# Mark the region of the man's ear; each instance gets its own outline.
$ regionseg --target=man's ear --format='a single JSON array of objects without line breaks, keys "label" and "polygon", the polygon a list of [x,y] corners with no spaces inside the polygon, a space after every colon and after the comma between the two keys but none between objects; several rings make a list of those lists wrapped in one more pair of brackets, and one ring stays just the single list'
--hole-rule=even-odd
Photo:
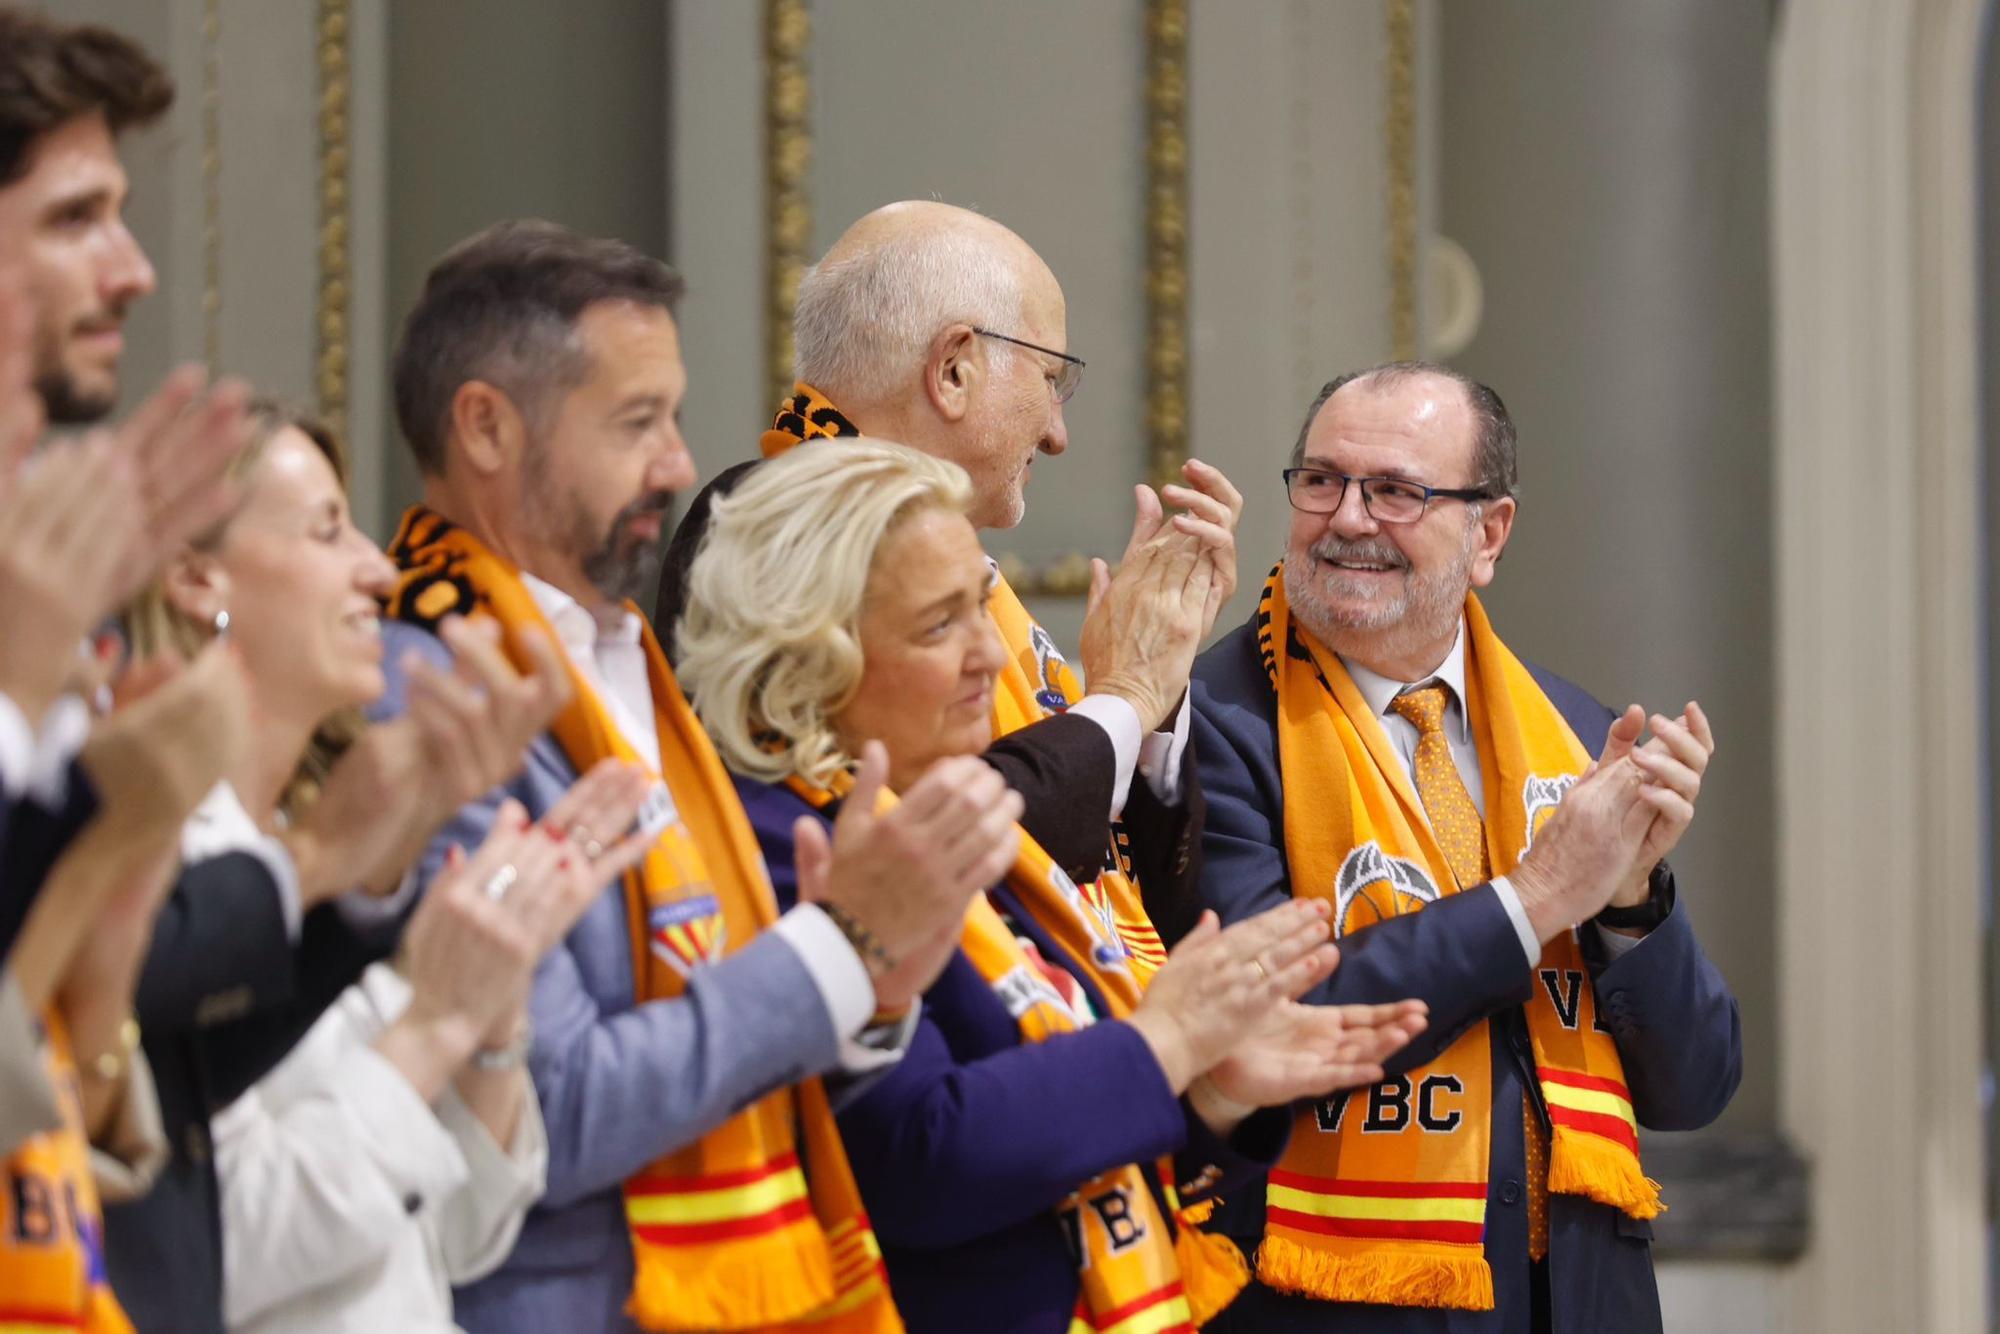
[{"label": "man's ear", "polygon": [[212,625],[218,613],[228,609],[230,586],[229,576],[214,555],[189,549],[169,559],[160,576],[163,594],[168,604],[187,618],[203,626]]},{"label": "man's ear", "polygon": [[509,395],[499,387],[482,380],[465,380],[452,395],[447,451],[456,453],[476,475],[490,476],[503,470],[521,452],[526,435],[525,421]]},{"label": "man's ear", "polygon": [[956,424],[967,416],[977,392],[988,375],[983,346],[971,326],[960,323],[948,326],[932,340],[924,366],[924,390],[934,411],[947,422]]},{"label": "man's ear", "polygon": [[1470,572],[1472,587],[1482,588],[1491,583],[1510,535],[1517,508],[1517,501],[1510,496],[1485,502],[1477,527],[1477,544]]}]

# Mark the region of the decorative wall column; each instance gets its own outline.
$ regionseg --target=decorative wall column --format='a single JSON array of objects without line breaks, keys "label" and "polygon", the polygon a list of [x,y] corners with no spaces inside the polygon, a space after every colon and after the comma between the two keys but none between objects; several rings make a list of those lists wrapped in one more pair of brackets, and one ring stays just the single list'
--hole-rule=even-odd
[{"label": "decorative wall column", "polygon": [[1788,1292],[1792,1328],[1819,1332],[1985,1329],[1987,1284],[1982,1131],[1981,841],[1979,504],[1975,102],[1985,0],[1887,0],[1873,6],[1789,4],[1783,12],[1773,97],[1778,643],[1779,916],[1784,1119],[1815,1162],[1814,1241]]}]

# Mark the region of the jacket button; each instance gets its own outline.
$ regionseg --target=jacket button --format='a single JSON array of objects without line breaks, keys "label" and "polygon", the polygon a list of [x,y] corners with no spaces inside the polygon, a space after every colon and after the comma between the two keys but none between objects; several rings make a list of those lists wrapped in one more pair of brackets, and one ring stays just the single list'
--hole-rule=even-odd
[{"label": "jacket button", "polygon": [[1510,1206],[1518,1204],[1522,1195],[1522,1185],[1517,1181],[1510,1179],[1503,1182],[1500,1189],[1499,1196],[1502,1203]]},{"label": "jacket button", "polygon": [[424,1201],[420,1193],[413,1191],[405,1195],[402,1201],[406,1214],[414,1216],[422,1209]]}]

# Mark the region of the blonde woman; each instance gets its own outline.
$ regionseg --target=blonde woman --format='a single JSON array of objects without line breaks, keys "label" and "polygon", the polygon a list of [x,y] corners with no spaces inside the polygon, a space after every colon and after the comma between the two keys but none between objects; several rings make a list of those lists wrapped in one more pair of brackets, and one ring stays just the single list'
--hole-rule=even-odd
[{"label": "blonde woman", "polygon": [[[547,1145],[525,1068],[527,987],[537,959],[637,851],[627,843],[590,855],[565,838],[573,822],[607,832],[629,825],[642,791],[635,771],[611,764],[587,775],[541,826],[512,806],[477,852],[456,855],[413,913],[396,966],[375,963],[348,986],[279,1064],[212,1120],[223,1224],[224,1309],[231,1328],[261,1330],[451,1330],[449,1284],[474,1277],[504,1260],[521,1217],[541,1192]],[[392,577],[387,559],[351,522],[336,443],[317,423],[264,406],[235,471],[243,499],[229,520],[178,553],[128,617],[139,652],[185,652],[226,633],[243,665],[257,730],[242,764],[209,796],[182,833],[183,857],[191,863],[244,854],[280,861],[282,836],[326,801],[347,801],[338,752],[363,730],[358,711],[383,692],[377,601]],[[489,775],[474,765],[425,777],[452,793]],[[313,892],[300,885],[302,916],[314,916]],[[358,865],[324,883],[364,880]]]},{"label": "blonde woman", "polygon": [[[1423,1026],[1418,1005],[1309,1010],[1288,1000],[1326,977],[1337,963],[1320,907],[1292,904],[1223,932],[1207,914],[1143,987],[1108,916],[1024,834],[1014,871],[972,907],[951,964],[924,996],[919,1030],[906,1056],[847,1102],[838,1121],[902,1318],[911,1331],[1054,1329],[1150,1303],[1182,1323],[1207,1318],[1242,1285],[1241,1260],[1201,1238],[1184,1216],[1189,1205],[1274,1161],[1287,1133],[1289,1101],[1380,1078],[1379,1062]],[[971,491],[961,469],[885,441],[809,444],[762,465],[714,507],[679,630],[680,669],[718,751],[733,770],[782,899],[802,867],[828,857],[827,820],[844,798],[870,801],[879,782],[900,791],[940,758],[978,755],[990,741],[991,691],[1005,651],[985,608],[994,575],[965,514]],[[1209,563],[1167,535],[1135,554],[1177,582],[1209,579]],[[1173,1182],[1197,1183],[1177,1199]]]}]

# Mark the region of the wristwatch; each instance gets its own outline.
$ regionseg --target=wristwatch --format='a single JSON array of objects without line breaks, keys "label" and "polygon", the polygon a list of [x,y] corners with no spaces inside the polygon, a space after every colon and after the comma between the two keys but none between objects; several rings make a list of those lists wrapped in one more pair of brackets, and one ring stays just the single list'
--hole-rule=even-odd
[{"label": "wristwatch", "polygon": [[1627,907],[1607,907],[1599,912],[1594,920],[1603,927],[1650,930],[1659,926],[1671,912],[1675,896],[1674,878],[1668,863],[1663,859],[1652,868],[1648,878],[1649,896],[1645,902]]}]

